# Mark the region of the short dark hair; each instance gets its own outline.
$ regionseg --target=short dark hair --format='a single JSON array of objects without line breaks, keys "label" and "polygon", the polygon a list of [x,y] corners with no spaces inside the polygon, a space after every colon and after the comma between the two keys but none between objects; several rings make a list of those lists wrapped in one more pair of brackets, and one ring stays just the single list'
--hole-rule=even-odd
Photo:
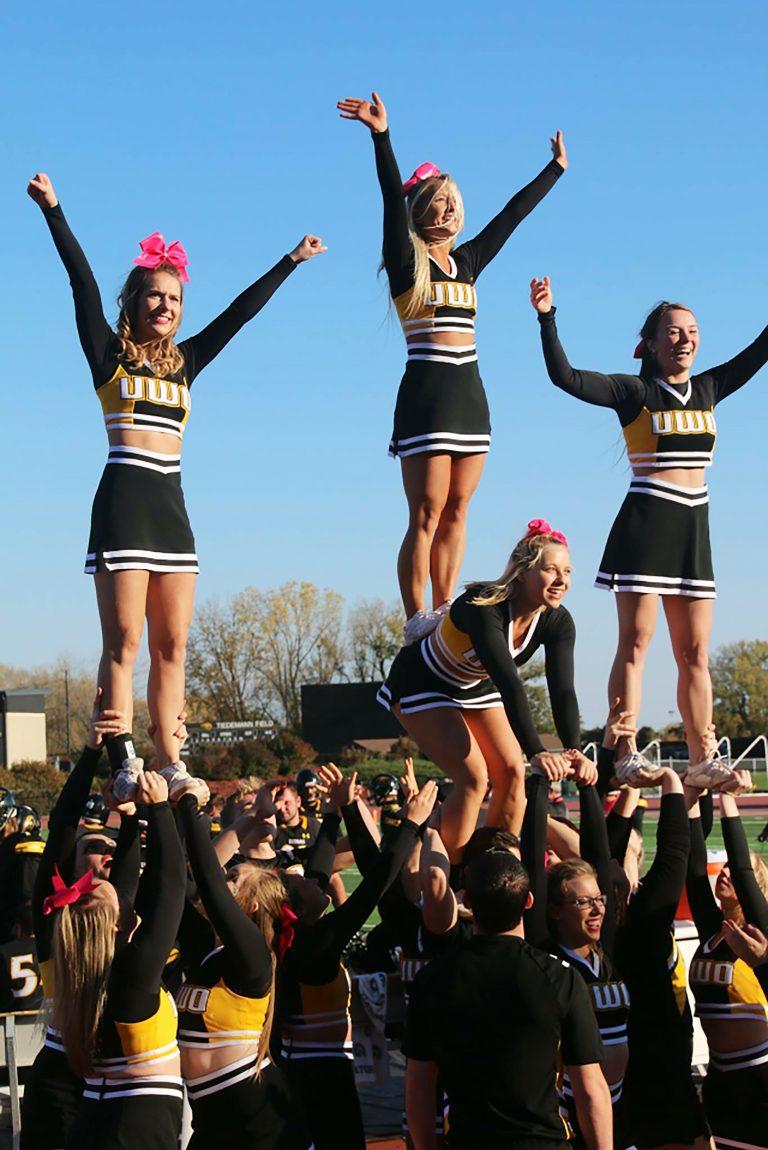
[{"label": "short dark hair", "polygon": [[474,915],[475,926],[481,931],[488,934],[499,934],[515,928],[520,923],[530,889],[530,881],[526,870],[516,856],[505,851],[486,851],[478,856],[465,870],[465,895]]},{"label": "short dark hair", "polygon": [[520,847],[519,837],[513,833],[498,827],[487,825],[476,828],[465,846],[462,858],[463,866],[468,866],[481,854],[488,851],[511,852]]}]

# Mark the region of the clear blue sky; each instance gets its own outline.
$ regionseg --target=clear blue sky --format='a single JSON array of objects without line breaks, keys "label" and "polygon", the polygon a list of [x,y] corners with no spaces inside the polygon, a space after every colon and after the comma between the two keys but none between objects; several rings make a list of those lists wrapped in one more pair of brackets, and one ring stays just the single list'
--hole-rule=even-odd
[{"label": "clear blue sky", "polygon": [[[4,158],[1,186],[4,273],[0,281],[3,346],[0,410],[3,542],[0,570],[0,662],[26,666],[51,662],[61,653],[94,668],[100,643],[92,583],[81,573],[91,500],[107,453],[101,414],[76,337],[68,286],[38,211],[24,193],[26,178],[47,170],[110,303],[143,237],[155,229],[184,242],[191,260],[184,329],[192,333],[309,230],[323,235],[330,251],[297,271],[265,310],[196,382],[185,448],[184,483],[202,566],[199,599],[303,577],[346,596],[396,598],[394,559],[405,521],[398,466],[385,455],[405,352],[376,271],[382,217],[367,132],[336,118],[335,99],[379,89],[388,106],[394,143],[404,173],[428,158],[453,174],[463,190],[470,235],[548,161],[548,136],[563,129],[573,166],[479,281],[479,363],[490,399],[494,436],[485,476],[472,510],[464,579],[495,576],[529,518],[544,515],[571,538],[576,580],[568,602],[578,626],[578,685],[584,721],[600,721],[615,635],[613,598],[591,586],[604,541],[629,481],[616,418],[557,393],[545,376],[526,285],[533,274],[552,274],[563,342],[576,366],[627,371],[643,314],[660,297],[681,298],[695,310],[703,336],[698,366],[724,360],[752,340],[766,322],[766,9],[762,3],[512,3],[375,5],[188,3],[14,7],[2,15]],[[718,410],[720,440],[710,477],[714,558],[719,587],[714,643],[767,636],[764,582],[768,559],[765,513],[768,371]],[[662,627],[650,662],[644,721],[663,725],[676,710],[670,650]]]}]

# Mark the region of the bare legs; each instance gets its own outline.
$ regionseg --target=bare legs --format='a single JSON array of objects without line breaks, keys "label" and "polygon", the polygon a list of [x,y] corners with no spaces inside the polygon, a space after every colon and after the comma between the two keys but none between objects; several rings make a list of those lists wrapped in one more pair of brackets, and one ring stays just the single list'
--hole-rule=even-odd
[{"label": "bare legs", "polygon": [[103,649],[98,671],[98,684],[103,690],[102,707],[119,709],[126,715],[126,729],[131,730],[133,714],[132,676],[146,617],[149,625],[150,669],[148,688],[148,703],[151,719],[156,728],[154,739],[158,760],[157,766],[162,767],[178,759],[178,742],[173,739],[184,698],[184,659],[187,636],[191,620],[196,576],[186,573],[157,574],[144,571],[99,573],[94,576],[102,634]]},{"label": "bare legs", "polygon": [[399,553],[397,568],[401,594],[407,618],[424,609],[427,582],[431,575],[433,607],[438,607],[451,597],[464,553],[467,508],[481,477],[485,455],[455,456],[444,454],[426,455],[420,454],[401,459],[403,483],[409,510],[409,524]]},{"label": "bare legs", "polygon": [[[699,762],[704,758],[702,740],[712,721],[713,703],[708,661],[708,642],[712,624],[712,600],[665,594],[662,598],[678,673],[677,702],[685,726],[691,764]],[[616,597],[619,626],[619,643],[609,680],[609,707],[617,697],[621,700],[621,708],[639,715],[642,693],[642,676],[648,649],[655,629],[659,597],[654,594],[618,593]],[[631,748],[628,740],[621,740],[616,750],[619,757]]]},{"label": "bare legs", "polygon": [[489,810],[489,824],[519,832],[523,815],[523,761],[519,746],[501,708],[470,712],[442,708],[403,716],[397,707],[397,717],[422,751],[454,781],[454,788],[440,809],[440,834],[451,862],[460,862],[464,847],[475,829],[489,778],[494,786],[495,800]]}]

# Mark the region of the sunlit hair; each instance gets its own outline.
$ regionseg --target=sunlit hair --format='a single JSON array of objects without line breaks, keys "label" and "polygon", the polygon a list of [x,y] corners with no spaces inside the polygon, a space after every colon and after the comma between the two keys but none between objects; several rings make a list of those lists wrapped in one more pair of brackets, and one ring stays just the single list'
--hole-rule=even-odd
[{"label": "sunlit hair", "polygon": [[[750,853],[750,860],[757,884],[764,897],[768,898],[768,865],[762,857],[754,853]],[[734,905],[728,907],[728,916],[740,925],[745,923],[746,919],[740,904],[737,900],[734,900]]]},{"label": "sunlit hair", "polygon": [[693,314],[688,306],[678,302],[660,301],[651,311],[646,318],[640,331],[640,336],[644,343],[644,352],[641,362],[640,375],[646,379],[652,379],[658,376],[660,369],[656,359],[648,345],[648,341],[656,339],[660,322],[666,313],[672,310],[681,310]]},{"label": "sunlit hair", "polygon": [[[241,909],[260,929],[270,951],[272,976],[268,1008],[260,1038],[257,1056],[257,1067],[261,1066],[268,1053],[275,1008],[275,976],[277,964],[276,952],[279,921],[283,905],[288,899],[286,888],[276,872],[245,864],[245,872],[240,881],[235,898]],[[256,1073],[257,1078],[260,1073],[260,1068]]]},{"label": "sunlit hair", "polygon": [[569,883],[575,879],[583,877],[588,877],[597,881],[597,876],[595,870],[591,864],[579,857],[558,862],[547,871],[547,912],[549,917],[552,909],[561,907],[566,901]]},{"label": "sunlit hair", "polygon": [[177,269],[167,263],[153,269],[135,267],[128,276],[118,296],[120,310],[117,326],[121,357],[132,367],[140,368],[147,362],[158,376],[164,377],[180,370],[184,364],[184,358],[174,342],[174,337],[181,323],[182,311],[181,305],[174,329],[161,338],[141,344],[136,342],[135,335],[139,297],[150,276],[158,272],[164,272],[174,277],[178,282],[180,300],[183,300],[183,287]]},{"label": "sunlit hair", "polygon": [[79,1075],[83,1076],[92,1072],[97,1034],[105,1008],[107,983],[115,952],[117,912],[112,904],[91,895],[85,895],[78,903],[62,908],[57,912],[53,930],[54,997],[51,1025],[60,1032],[70,1066]]},{"label": "sunlit hair", "polygon": [[17,832],[19,829],[18,817],[15,815],[10,815],[0,829],[0,840],[4,839]]},{"label": "sunlit hair", "polygon": [[510,556],[504,572],[494,583],[474,583],[469,585],[470,590],[475,587],[482,590],[469,602],[478,606],[492,606],[508,600],[514,595],[517,584],[526,572],[540,565],[544,548],[549,545],[564,546],[561,542],[549,533],[524,537],[517,543]]}]

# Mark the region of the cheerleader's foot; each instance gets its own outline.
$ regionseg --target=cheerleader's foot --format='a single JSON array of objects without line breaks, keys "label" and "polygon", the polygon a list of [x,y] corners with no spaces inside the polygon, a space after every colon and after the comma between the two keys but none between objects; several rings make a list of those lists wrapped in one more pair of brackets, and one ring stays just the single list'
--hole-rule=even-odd
[{"label": "cheerleader's foot", "polygon": [[615,767],[615,777],[622,783],[637,788],[654,785],[663,776],[664,768],[656,765],[639,752],[635,751],[623,756],[617,763]]},{"label": "cheerleader's foot", "polygon": [[136,798],[138,788],[137,784],[139,777],[143,771],[144,761],[136,756],[123,760],[122,765],[112,776],[112,794],[117,803],[133,802]]},{"label": "cheerleader's foot", "polygon": [[411,645],[424,638],[435,630],[450,607],[450,601],[447,601],[438,608],[430,611],[419,610],[407,620],[404,626],[404,645]]},{"label": "cheerleader's foot", "polygon": [[162,768],[158,773],[168,782],[169,802],[174,803],[184,794],[191,793],[197,798],[198,804],[202,809],[210,799],[210,791],[204,780],[191,776],[184,763],[178,762]]},{"label": "cheerleader's foot", "polygon": [[684,778],[685,784],[690,787],[703,790],[711,789],[712,790],[729,789],[733,787],[736,776],[734,771],[719,754],[716,750],[702,761],[689,767]]}]

